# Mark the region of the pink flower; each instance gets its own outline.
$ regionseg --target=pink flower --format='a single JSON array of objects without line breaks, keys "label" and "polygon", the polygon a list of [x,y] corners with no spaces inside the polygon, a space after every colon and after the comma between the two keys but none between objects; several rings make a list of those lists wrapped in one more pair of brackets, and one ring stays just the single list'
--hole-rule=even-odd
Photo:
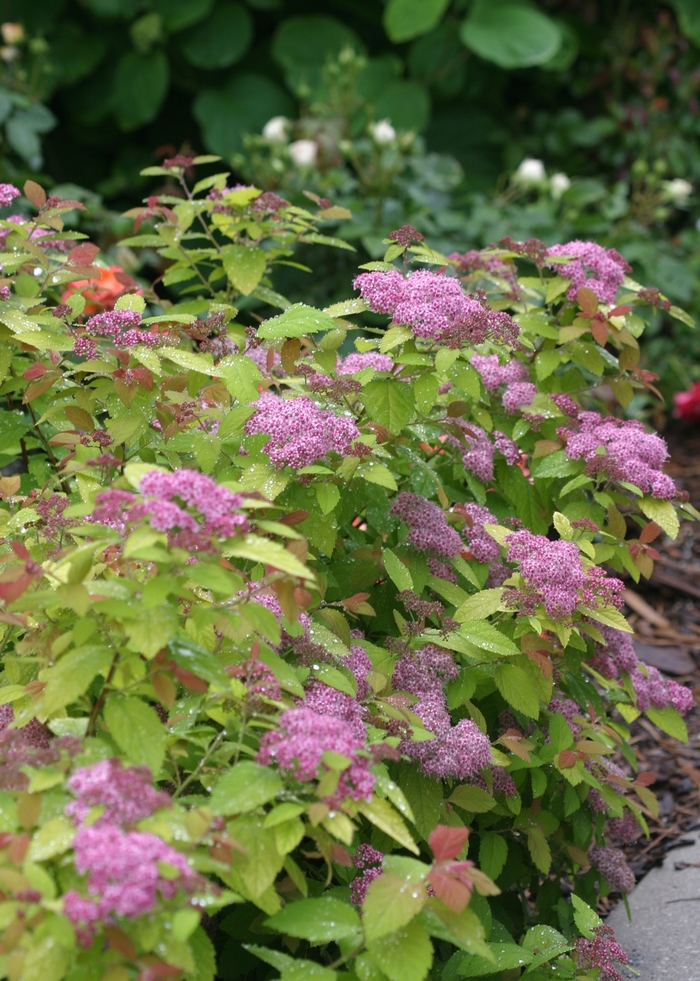
[{"label": "pink flower", "polygon": [[462,436],[461,440],[451,434],[447,437],[450,443],[461,451],[464,467],[485,484],[491,483],[494,476],[494,446],[486,432],[477,425],[457,417],[453,422],[461,430]]},{"label": "pink flower", "polygon": [[335,372],[339,375],[345,375],[352,374],[369,367],[373,368],[377,371],[391,371],[394,365],[392,358],[388,355],[384,355],[377,352],[370,351],[362,353],[351,353],[338,364]]},{"label": "pink flower", "polygon": [[343,455],[348,453],[352,443],[360,434],[355,422],[350,417],[338,415],[329,410],[323,410],[307,396],[295,396],[287,400],[265,391],[255,403],[256,412],[246,423],[245,430],[247,434],[264,433],[270,437],[263,450],[277,468],[288,465],[295,469],[311,465],[333,452]]},{"label": "pink flower", "polygon": [[159,808],[170,805],[170,798],[167,793],[158,791],[152,786],[152,778],[149,770],[142,766],[123,767],[120,758],[111,758],[76,770],[68,782],[68,786],[77,799],[66,806],[65,813],[81,824],[94,807],[101,807],[104,811],[92,824],[133,825]]},{"label": "pink flower", "polygon": [[625,259],[614,249],[607,249],[595,243],[577,240],[551,247],[547,250],[548,256],[574,256],[573,260],[568,263],[547,263],[561,276],[570,280],[571,284],[567,292],[567,297],[573,300],[577,299],[577,292],[580,287],[584,286],[592,290],[601,302],[613,304],[618,288],[624,282],[625,274],[633,271]]},{"label": "pink flower", "polygon": [[382,874],[383,870],[382,866],[384,857],[382,853],[368,844],[362,843],[358,847],[352,863],[361,873],[350,883],[351,901],[355,906],[361,906],[366,896],[367,890],[371,882]]},{"label": "pink flower", "polygon": [[502,404],[507,413],[512,414],[525,407],[531,404],[537,393],[536,386],[530,382],[516,382],[507,386],[502,398]]},{"label": "pink flower", "polygon": [[366,737],[366,727],[363,720],[363,710],[357,701],[351,696],[314,680],[306,690],[304,700],[299,702],[300,707],[312,710],[320,715],[329,716],[340,719],[348,724],[357,739],[364,741]]},{"label": "pink flower", "polygon": [[616,962],[624,965],[628,964],[628,957],[626,953],[617,942],[612,928],[606,925],[602,925],[594,929],[596,936],[591,939],[579,937],[575,941],[575,947],[578,958],[577,966],[584,971],[593,968],[599,968],[599,981],[623,981],[622,977],[615,967]]},{"label": "pink flower", "polygon": [[484,529],[485,524],[498,524],[498,519],[486,508],[470,502],[461,507],[460,511],[466,515],[468,519],[464,534],[468,542],[470,551],[479,562],[492,562],[498,559],[500,552],[500,546]]},{"label": "pink flower", "polygon": [[630,482],[644,492],[658,498],[671,499],[676,496],[676,488],[672,479],[661,470],[668,457],[666,442],[656,434],[648,433],[640,422],[633,420],[603,419],[598,413],[585,411],[579,413],[577,421],[557,430],[558,434],[566,440],[565,454],[569,459],[585,459],[587,473],[594,475],[605,471],[612,480]]},{"label": "pink flower", "polygon": [[332,806],[340,806],[347,797],[357,800],[370,800],[374,786],[374,777],[369,769],[368,758],[357,755],[364,747],[364,741],[358,738],[351,725],[341,719],[327,715],[320,715],[307,707],[285,711],[279,716],[279,729],[266,732],[262,737],[256,760],[263,765],[277,764],[282,770],[286,770],[303,783],[318,779],[326,769],[321,759],[326,751],[332,751],[347,757],[351,762],[349,767],[341,773],[337,791],[325,800]]},{"label": "pink flower", "polygon": [[397,271],[364,273],[355,278],[354,285],[374,312],[391,314],[395,323],[411,327],[415,336],[444,344],[449,347],[461,347],[482,342],[489,336],[502,343],[515,344],[520,330],[508,314],[494,310],[464,293],[458,280],[427,270],[418,270],[405,279]]},{"label": "pink flower", "polygon": [[529,373],[524,363],[514,358],[505,364],[501,365],[497,354],[486,356],[476,354],[471,357],[471,363],[477,370],[481,376],[483,384],[488,391],[493,391],[503,384],[510,385],[518,382],[529,381]]},{"label": "pink flower", "polygon": [[625,894],[631,892],[635,884],[635,876],[627,864],[624,854],[620,849],[594,846],[589,851],[589,856],[593,864],[605,878],[613,891],[620,892]]},{"label": "pink flower", "polygon": [[688,391],[674,393],[675,415],[680,418],[692,423],[696,423],[700,422],[700,382],[695,382]]},{"label": "pink flower", "polygon": [[451,558],[463,550],[463,543],[457,531],[448,525],[443,511],[439,506],[410,492],[401,492],[392,502],[390,514],[398,517],[409,526],[408,542],[421,552],[432,552],[444,557]]},{"label": "pink flower", "polygon": [[0,183],[0,206],[5,207],[10,205],[15,198],[21,196],[21,193],[19,189],[13,185],[8,183]]}]

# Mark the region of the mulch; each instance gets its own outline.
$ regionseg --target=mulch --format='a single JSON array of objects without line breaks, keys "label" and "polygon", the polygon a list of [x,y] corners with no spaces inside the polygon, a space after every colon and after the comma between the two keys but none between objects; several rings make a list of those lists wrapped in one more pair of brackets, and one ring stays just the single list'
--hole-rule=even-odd
[{"label": "mulch", "polygon": [[[697,705],[700,705],[700,523],[685,521],[675,542],[661,539],[654,543],[661,555],[650,581],[627,582],[625,613],[635,632],[635,646],[640,659],[655,666],[665,675],[693,689]],[[660,864],[671,849],[678,849],[677,863],[682,863],[685,834],[700,824],[700,710],[697,706],[686,717],[689,741],[682,743],[662,733],[642,716],[631,725],[631,742],[638,757],[640,771],[650,771],[655,778],[651,787],[659,801],[659,818],[648,817],[650,835],[624,848],[627,860],[638,879],[654,866]],[[688,491],[691,503],[700,511],[700,436],[685,432],[666,434],[672,457],[666,469],[681,489]],[[615,904],[615,896],[601,902],[601,913]]]}]

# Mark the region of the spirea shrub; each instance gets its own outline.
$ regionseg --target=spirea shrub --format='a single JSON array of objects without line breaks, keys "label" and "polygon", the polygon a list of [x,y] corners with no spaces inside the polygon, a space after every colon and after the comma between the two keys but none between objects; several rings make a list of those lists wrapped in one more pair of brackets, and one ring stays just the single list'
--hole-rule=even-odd
[{"label": "spirea shrub", "polygon": [[217,978],[413,981],[498,977],[614,979],[625,956],[593,910],[599,897],[634,885],[619,845],[647,832],[659,809],[629,745],[629,724],[641,714],[681,740],[692,694],[637,660],[623,613],[620,576],[650,576],[661,531],[674,538],[680,517],[698,518],[664,472],[666,444],[621,411],[654,377],[640,365],[639,345],[649,300],[616,253],[591,243],[508,242],[509,247],[446,257],[404,228],[388,239],[385,258],[362,269],[344,300],[320,311],[274,291],[275,267],[292,262],[297,242],[344,246],[319,228],[346,215],[322,199],[309,211],[251,187],[228,187],[226,173],[187,186],[183,175],[200,161],[177,157],[155,171],[181,188],[133,210],[135,235],[125,244],[157,253],[163,269],[157,293],[110,268],[117,289],[95,290],[104,279],[96,248],[62,223],[76,203],[50,197],[30,181],[23,191],[34,209],[2,221],[0,433],[9,472],[1,478],[0,673],[0,974],[12,981],[212,981]]}]

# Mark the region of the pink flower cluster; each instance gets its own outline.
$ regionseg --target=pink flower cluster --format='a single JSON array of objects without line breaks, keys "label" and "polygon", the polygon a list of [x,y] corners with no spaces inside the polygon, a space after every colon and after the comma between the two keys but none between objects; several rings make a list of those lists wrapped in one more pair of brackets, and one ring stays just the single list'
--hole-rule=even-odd
[{"label": "pink flower cluster", "polygon": [[466,515],[467,523],[464,533],[469,545],[470,550],[477,561],[486,563],[498,560],[500,553],[500,548],[497,542],[484,529],[485,524],[498,524],[498,519],[485,507],[470,502],[465,504],[460,508],[460,512]]},{"label": "pink flower cluster", "polygon": [[485,484],[489,484],[494,478],[494,456],[496,451],[500,452],[511,466],[518,463],[522,455],[516,443],[502,432],[495,430],[493,443],[486,432],[476,424],[457,418],[451,421],[461,430],[461,439],[452,434],[448,435],[449,443],[460,450],[465,468]]},{"label": "pink flower cluster", "polygon": [[266,732],[262,737],[256,761],[264,766],[275,763],[302,782],[308,782],[319,778],[326,769],[322,759],[324,752],[331,751],[346,756],[351,762],[349,767],[341,773],[337,789],[333,795],[324,799],[331,806],[340,806],[346,798],[370,800],[374,786],[374,777],[369,768],[369,759],[358,754],[364,749],[364,740],[357,737],[351,725],[341,719],[328,715],[322,715],[308,708],[299,708],[283,712],[279,718],[279,729]]},{"label": "pink flower cluster", "polygon": [[635,878],[634,874],[627,864],[624,854],[620,849],[595,846],[589,849],[589,857],[592,863],[605,878],[613,891],[620,892],[625,894],[631,892],[635,884]]},{"label": "pink flower cluster", "polygon": [[603,626],[601,632],[607,642],[606,646],[596,644],[594,657],[591,662],[591,666],[607,679],[618,678],[621,672],[625,672],[630,676],[635,692],[638,707],[642,712],[651,707],[662,709],[670,706],[676,709],[681,715],[685,715],[694,705],[693,695],[691,690],[670,679],[665,679],[655,667],[643,664],[637,657],[631,636],[625,632]]},{"label": "pink flower cluster", "polygon": [[102,814],[90,824],[94,827],[102,824],[133,825],[159,808],[170,805],[169,794],[154,789],[150,772],[146,767],[138,766],[124,768],[119,758],[111,758],[77,770],[68,782],[68,786],[77,799],[66,806],[65,813],[82,825],[94,807],[102,808]]},{"label": "pink flower cluster", "polygon": [[0,183],[0,206],[5,207],[10,205],[15,198],[21,196],[21,193],[19,189],[13,185],[8,183]]},{"label": "pink flower cluster", "polygon": [[352,860],[354,866],[362,872],[354,878],[350,885],[351,902],[358,907],[362,905],[366,896],[367,890],[371,882],[382,874],[384,855],[379,851],[368,844],[362,843],[358,847],[355,855]]},{"label": "pink flower cluster", "polygon": [[426,270],[418,270],[405,279],[398,271],[364,273],[355,278],[354,285],[374,312],[392,315],[394,322],[411,328],[416,336],[456,348],[483,342],[488,336],[503,344],[513,345],[517,342],[519,328],[507,313],[493,310],[463,293],[459,280]]},{"label": "pink flower cluster", "polygon": [[548,615],[554,619],[568,619],[580,603],[595,608],[601,605],[621,605],[620,595],[624,584],[619,580],[606,577],[604,571],[596,567],[584,571],[578,547],[574,542],[552,541],[541,535],[535,535],[527,530],[521,530],[507,536],[507,561],[519,563],[521,574],[524,580],[524,588],[513,592],[509,599],[521,612],[531,615],[538,604],[543,604]]},{"label": "pink flower cluster", "polygon": [[352,419],[321,408],[311,399],[306,396],[296,396],[287,400],[265,391],[255,403],[256,411],[246,422],[245,431],[248,435],[265,432],[270,438],[263,450],[277,468],[288,465],[295,469],[311,465],[333,452],[343,455],[350,451],[352,442],[361,434]]},{"label": "pink flower cluster", "polygon": [[628,481],[656,498],[669,499],[676,497],[676,488],[672,479],[661,470],[669,455],[665,440],[653,433],[648,433],[640,421],[604,418],[597,412],[585,411],[579,413],[576,422],[560,428],[557,432],[566,442],[565,453],[568,458],[585,460],[587,473],[593,475],[605,471],[613,481]]},{"label": "pink flower cluster", "polygon": [[318,681],[313,681],[306,690],[304,700],[299,702],[300,706],[324,716],[330,716],[343,721],[350,727],[355,738],[363,742],[366,737],[366,728],[363,718],[364,713],[362,707],[357,700],[350,695],[339,691]]},{"label": "pink flower cluster", "polygon": [[626,810],[623,817],[613,818],[607,821],[605,827],[605,835],[607,839],[619,842],[625,844],[631,843],[638,839],[642,832],[642,828],[636,816],[631,811]]},{"label": "pink flower cluster", "polygon": [[622,977],[615,967],[616,962],[624,965],[628,964],[628,956],[616,940],[611,926],[601,925],[594,930],[595,937],[590,939],[581,937],[575,939],[575,947],[578,958],[577,967],[583,970],[594,968],[599,968],[598,981],[623,981]]},{"label": "pink flower cluster", "polygon": [[403,491],[395,498],[390,509],[390,514],[399,518],[409,526],[408,542],[421,552],[433,552],[442,557],[451,558],[457,555],[464,547],[460,536],[456,530],[447,524],[444,512],[439,506],[411,492]]},{"label": "pink flower cluster", "polygon": [[551,268],[555,268],[558,274],[572,282],[566,294],[569,299],[576,300],[578,289],[584,286],[591,289],[602,303],[613,303],[618,289],[622,284],[626,274],[633,270],[616,249],[603,247],[593,242],[575,240],[564,244],[551,246],[547,251],[549,257],[568,256],[574,257],[568,264],[560,263],[547,263]]},{"label": "pink flower cluster", "polygon": [[82,333],[74,341],[74,353],[89,358],[95,357],[97,350],[97,338],[109,338],[117,349],[128,349],[140,344],[150,347],[159,347],[165,342],[161,334],[139,329],[141,325],[141,315],[137,311],[127,310],[109,310],[91,317],[87,322]]},{"label": "pink flower cluster", "polygon": [[394,363],[391,357],[374,351],[360,353],[352,353],[339,362],[336,369],[337,375],[347,375],[355,373],[367,368],[372,368],[378,371],[391,371]]},{"label": "pink flower cluster", "polygon": [[[114,758],[77,770],[68,784],[77,799],[66,806],[66,813],[80,825],[73,844],[76,870],[87,877],[87,898],[74,890],[65,893],[63,911],[77,928],[79,940],[85,947],[90,944],[97,923],[111,923],[114,916],[137,917],[155,908],[160,897],[171,900],[182,889],[190,891],[200,882],[185,857],[155,835],[126,829],[134,823],[169,803],[170,798],[152,787],[149,772],[141,767],[122,769],[121,760]],[[104,808],[95,821],[85,823],[95,807]],[[163,864],[172,869],[173,874],[164,874]]]},{"label": "pink flower cluster", "polygon": [[512,414],[531,403],[537,393],[536,387],[529,379],[529,374],[525,365],[517,359],[513,359],[502,366],[496,354],[485,356],[476,354],[472,357],[471,362],[481,376],[484,384],[488,391],[495,391],[500,385],[505,385],[506,389],[502,396],[502,404],[507,413]]},{"label": "pink flower cluster", "polygon": [[123,532],[127,525],[147,521],[158,531],[170,533],[172,544],[191,549],[205,547],[214,539],[221,539],[244,533],[248,530],[247,516],[240,510],[242,497],[217,484],[209,477],[194,470],[182,469],[169,473],[154,470],[143,477],[138,485],[142,498],[130,492],[113,489],[96,494],[96,506],[90,520],[104,524]]},{"label": "pink flower cluster", "polygon": [[406,652],[396,664],[392,683],[394,688],[408,692],[420,700],[411,708],[427,730],[435,734],[436,739],[420,742],[403,740],[400,745],[401,752],[418,762],[423,773],[437,779],[455,778],[464,780],[477,774],[491,764],[491,749],[489,740],[471,720],[463,719],[452,727],[444,692],[445,685],[459,674],[449,653],[431,644],[415,652]]}]

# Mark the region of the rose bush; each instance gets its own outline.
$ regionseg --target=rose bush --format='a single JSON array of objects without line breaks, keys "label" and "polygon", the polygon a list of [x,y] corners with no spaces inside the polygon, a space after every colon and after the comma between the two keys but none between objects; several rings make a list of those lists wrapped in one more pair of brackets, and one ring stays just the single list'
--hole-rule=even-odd
[{"label": "rose bush", "polygon": [[659,809],[630,747],[628,724],[641,714],[682,740],[692,694],[636,659],[615,573],[650,576],[659,534],[676,535],[679,517],[699,517],[663,472],[666,444],[640,424],[609,413],[655,380],[639,363],[640,312],[667,301],[656,289],[638,286],[619,253],[588,242],[509,242],[503,249],[442,256],[408,225],[391,234],[384,259],[364,266],[346,300],[321,310],[293,302],[273,289],[275,267],[292,264],[297,243],[345,246],[318,228],[347,214],[321,198],[309,211],[251,187],[228,187],[225,173],[187,187],[185,172],[203,160],[175,157],[155,172],[178,180],[186,197],[154,196],[137,209],[129,247],[156,250],[169,265],[157,292],[116,276],[120,291],[94,313],[95,284],[108,278],[94,247],[62,222],[75,203],[49,197],[31,181],[24,188],[36,216],[2,221],[0,430],[7,459],[20,458],[23,472],[1,477],[0,970],[11,981],[254,978],[384,981],[524,976],[614,980],[625,955],[593,911],[598,896],[634,885],[619,845],[645,832]]}]

